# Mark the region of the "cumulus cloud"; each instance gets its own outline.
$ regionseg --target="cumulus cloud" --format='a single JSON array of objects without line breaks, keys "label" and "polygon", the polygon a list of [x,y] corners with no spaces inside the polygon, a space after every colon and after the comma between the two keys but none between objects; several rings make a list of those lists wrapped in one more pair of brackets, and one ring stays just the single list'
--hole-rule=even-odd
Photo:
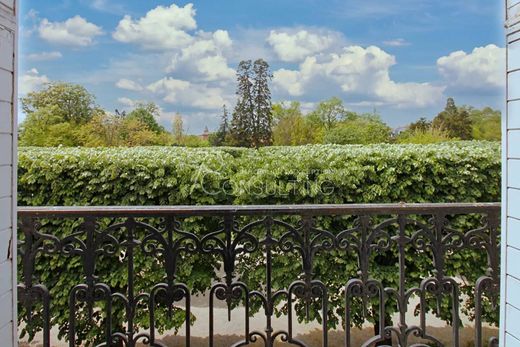
[{"label": "cumulus cloud", "polygon": [[266,40],[281,60],[287,62],[295,62],[300,61],[310,55],[326,50],[334,43],[339,41],[341,34],[329,31],[325,32],[318,32],[314,33],[307,30],[300,30],[296,31],[286,30],[283,31],[271,30]]},{"label": "cumulus cloud", "polygon": [[197,25],[194,17],[196,12],[192,4],[188,4],[182,7],[173,4],[168,7],[159,6],[151,10],[143,17],[138,19],[133,19],[130,15],[125,15],[118,25],[115,32],[113,34],[113,38],[121,42],[138,44],[144,48],[154,50],[178,48],[184,47],[193,41],[193,37],[187,31],[196,29]]},{"label": "cumulus cloud", "polygon": [[55,60],[59,59],[63,57],[62,53],[58,51],[54,51],[50,52],[43,52],[28,54],[26,58],[27,60],[32,61],[48,61]]},{"label": "cumulus cloud", "polygon": [[64,45],[82,47],[92,45],[94,42],[94,38],[103,34],[102,28],[94,24],[89,22],[80,16],[77,15],[62,22],[51,22],[45,18],[41,20],[38,29],[39,36],[43,39],[53,44],[57,44]]},{"label": "cumulus cloud", "polygon": [[399,83],[392,80],[389,73],[390,67],[396,64],[395,57],[375,46],[365,48],[358,46],[347,46],[341,52],[307,57],[299,66],[298,70],[281,69],[274,72],[274,84],[292,96],[303,96],[313,87],[326,85],[332,91],[337,87],[345,96],[354,95],[362,101],[381,102],[400,107],[424,107],[438,102],[443,96],[444,87],[425,83]]},{"label": "cumulus cloud", "polygon": [[470,54],[463,51],[457,51],[453,52],[447,56],[440,57],[437,61],[437,67],[440,73],[445,79],[450,87],[462,89],[481,90],[487,90],[499,88],[505,85],[504,73],[505,49],[492,44],[482,47],[476,47]]},{"label": "cumulus cloud", "polygon": [[124,106],[125,107],[134,107],[136,103],[135,101],[129,98],[125,97],[121,97],[117,99],[118,103]]},{"label": "cumulus cloud", "polygon": [[50,79],[45,75],[41,75],[36,68],[33,68],[28,71],[19,77],[19,93],[22,95],[28,94],[30,92],[35,91],[39,89],[44,85],[50,82]]},{"label": "cumulus cloud", "polygon": [[196,108],[211,110],[216,110],[221,108],[223,104],[230,103],[224,96],[225,92],[220,87],[213,87],[203,83],[194,83],[169,77],[165,77],[147,86],[147,89],[151,92],[162,97],[165,102],[172,104],[177,104],[190,106]]},{"label": "cumulus cloud", "polygon": [[124,78],[122,78],[116,82],[116,87],[117,87],[121,89],[133,91],[139,91],[143,90],[143,87],[137,82]]}]

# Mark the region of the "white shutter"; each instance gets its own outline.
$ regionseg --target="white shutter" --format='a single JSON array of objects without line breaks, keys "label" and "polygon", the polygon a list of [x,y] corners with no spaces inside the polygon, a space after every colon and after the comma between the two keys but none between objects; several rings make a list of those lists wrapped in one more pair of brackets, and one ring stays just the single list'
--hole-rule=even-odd
[{"label": "white shutter", "polygon": [[16,346],[16,272],[16,244],[16,161],[16,102],[17,98],[16,77],[17,68],[15,56],[17,52],[17,0],[0,0],[0,279],[0,344],[7,347]]}]

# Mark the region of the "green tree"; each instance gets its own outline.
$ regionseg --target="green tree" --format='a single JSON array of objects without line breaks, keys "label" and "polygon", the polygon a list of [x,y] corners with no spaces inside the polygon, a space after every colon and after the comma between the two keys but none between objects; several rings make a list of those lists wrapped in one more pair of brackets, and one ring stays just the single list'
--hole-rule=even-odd
[{"label": "green tree", "polygon": [[431,127],[423,129],[419,128],[415,128],[414,130],[409,129],[403,132],[397,136],[396,141],[398,143],[423,144],[428,144],[444,142],[451,141],[455,140],[449,136],[446,131],[440,128],[429,126]]},{"label": "green tree", "polygon": [[232,144],[236,146],[247,147],[251,146],[252,142],[252,133],[254,108],[253,99],[253,85],[251,81],[252,75],[252,64],[250,59],[239,63],[237,70],[237,80],[238,84],[236,93],[237,97],[237,102],[232,117],[230,135],[231,133]]},{"label": "green tree", "polygon": [[175,145],[176,144],[182,144],[184,136],[184,128],[182,116],[178,113],[176,113],[173,118],[172,133]]},{"label": "green tree", "polygon": [[410,124],[407,129],[408,130],[412,132],[419,131],[425,132],[425,131],[429,130],[432,126],[432,122],[427,120],[425,117],[421,117],[418,121],[410,123]]},{"label": "green tree", "polygon": [[452,138],[458,138],[464,140],[468,140],[472,138],[472,121],[468,112],[466,109],[457,107],[453,98],[449,97],[447,101],[445,109],[441,112],[433,119],[432,124],[433,127],[440,128],[447,132],[448,136]]},{"label": "green tree", "polygon": [[254,79],[252,91],[253,95],[254,112],[253,115],[252,146],[257,148],[261,146],[267,146],[272,144],[272,112],[271,93],[269,87],[269,82],[272,78],[272,75],[269,70],[269,64],[262,59],[258,59],[254,63],[253,67]]},{"label": "green tree", "polygon": [[165,131],[164,127],[158,124],[157,120],[160,116],[160,111],[158,106],[154,103],[150,102],[151,103],[138,103],[135,109],[130,112],[127,117],[130,119],[137,119],[142,123],[150,130],[158,134],[160,133],[164,133]]},{"label": "green tree", "polygon": [[337,122],[344,119],[348,119],[355,118],[355,114],[346,110],[343,104],[342,100],[336,97],[331,97],[333,98],[320,102],[315,110],[308,115],[309,119],[314,123],[318,125],[324,126],[327,131],[333,128]]},{"label": "green tree", "polygon": [[502,116],[500,110],[495,110],[489,107],[486,107],[482,109],[477,109],[470,107],[465,106],[465,108],[469,114],[472,122],[472,138],[476,140],[501,141],[502,128],[501,123]]},{"label": "green tree", "polygon": [[53,118],[57,123],[70,122],[78,124],[84,124],[91,120],[95,114],[99,113],[99,109],[95,102],[95,97],[91,94],[81,85],[59,82],[47,84],[43,90],[39,91],[31,92],[25,97],[21,98],[21,104],[23,112],[28,116],[43,109],[48,109],[52,107],[53,111]]},{"label": "green tree", "polygon": [[275,124],[273,128],[273,140],[275,145],[300,145],[313,143],[317,143],[316,133],[310,121],[302,115],[299,102],[294,101],[287,105],[283,103],[273,104],[273,118]]},{"label": "green tree", "polygon": [[368,117],[364,116],[359,116],[356,118],[347,120],[340,122],[332,129],[327,132],[324,137],[324,143],[343,144],[360,144],[383,143],[390,141],[391,133],[391,128],[380,120],[376,119],[372,116]]},{"label": "green tree", "polygon": [[223,113],[221,117],[221,121],[219,127],[219,128],[216,133],[210,134],[210,141],[211,145],[216,146],[222,146],[227,144],[229,136],[229,127],[228,112],[226,106],[227,105],[223,105]]}]

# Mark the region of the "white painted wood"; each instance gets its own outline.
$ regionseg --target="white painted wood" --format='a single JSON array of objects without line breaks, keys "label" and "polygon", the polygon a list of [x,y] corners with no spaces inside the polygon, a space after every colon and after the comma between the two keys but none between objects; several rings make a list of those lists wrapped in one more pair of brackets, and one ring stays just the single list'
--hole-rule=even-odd
[{"label": "white painted wood", "polygon": [[12,104],[10,103],[4,102],[0,102],[0,134],[3,133],[7,133],[11,134],[12,132],[12,122],[11,118],[12,108]]},{"label": "white painted wood", "polygon": [[513,218],[508,218],[507,221],[508,225],[507,226],[508,231],[507,244],[512,247],[514,247],[518,249],[520,249],[520,220]]},{"label": "white painted wood", "polygon": [[520,130],[510,130],[507,132],[508,144],[508,158],[516,159],[520,159]]},{"label": "white painted wood", "polygon": [[12,48],[14,45],[14,33],[6,28],[0,25],[0,68],[12,72],[14,69],[14,64]]},{"label": "white painted wood", "polygon": [[12,199],[9,197],[5,198],[0,199],[0,209],[2,218],[0,218],[0,230],[2,230],[7,229],[12,227],[12,215],[11,217],[12,209],[11,203]]},{"label": "white painted wood", "polygon": [[12,102],[13,98],[13,76],[12,72],[0,69],[0,83],[2,87],[1,89],[0,87],[0,101]]},{"label": "white painted wood", "polygon": [[[506,284],[508,289],[508,293],[512,294],[516,293],[520,293],[520,280],[510,276],[507,276],[506,280]],[[516,307],[520,307],[520,296],[510,295],[508,303]]]},{"label": "white painted wood", "polygon": [[516,339],[516,338],[509,334],[506,334],[506,346],[509,347],[520,347],[520,340]]},{"label": "white painted wood", "polygon": [[517,70],[517,71],[509,73],[508,76],[509,85],[508,86],[508,98],[509,100],[514,99],[520,99],[520,71]]},{"label": "white painted wood", "polygon": [[0,263],[2,263],[8,261],[10,256],[10,242],[12,230],[11,228],[7,228],[9,229],[1,230],[0,233]]},{"label": "white painted wood", "polygon": [[[507,274],[514,277],[518,279],[520,279],[520,250],[516,248],[509,246],[507,248],[507,260],[508,258],[507,267]],[[508,297],[505,301],[510,302],[512,299]]]},{"label": "white painted wood", "polygon": [[11,165],[12,163],[12,143],[13,139],[11,134],[0,134],[0,166],[3,165]]},{"label": "white painted wood", "polygon": [[508,102],[508,128],[511,129],[520,129],[520,100],[516,100],[518,101],[512,101]]},{"label": "white painted wood", "polygon": [[12,323],[0,328],[0,341],[14,341],[13,334],[13,330]]},{"label": "white painted wood", "polygon": [[514,43],[509,46],[508,55],[508,61],[507,66],[508,64],[508,71],[510,71],[520,69],[520,41]]},{"label": "white painted wood", "polygon": [[507,215],[511,217],[513,217],[517,219],[520,219],[520,209],[518,208],[520,203],[520,190],[512,188],[508,188],[510,189],[507,189]]},{"label": "white painted wood", "polygon": [[516,172],[520,172],[520,159],[516,159],[514,160],[509,160],[507,164],[507,179],[508,187],[510,187],[520,189],[520,175],[515,175],[512,173]]},{"label": "white painted wood", "polygon": [[[17,322],[16,273],[16,249],[16,233],[13,226],[16,216],[16,182],[17,136],[13,136],[17,131],[17,77],[18,69],[16,56],[18,51],[18,0],[0,0],[0,168],[0,217],[0,342],[0,346],[11,347],[17,346]],[[11,171],[10,176],[4,167]]]},{"label": "white painted wood", "polygon": [[12,292],[10,289],[2,295],[0,297],[0,327],[6,326],[7,325],[12,322],[10,315],[3,314],[3,312],[10,312],[10,311],[12,307]]},{"label": "white painted wood", "polygon": [[12,167],[10,166],[0,166],[0,198],[8,197],[12,197]]},{"label": "white painted wood", "polygon": [[509,8],[517,4],[520,4],[520,0],[508,0],[507,3],[507,7]]},{"label": "white painted wood", "polygon": [[[4,293],[9,292],[11,291],[11,287],[12,275],[8,276],[10,277],[2,278],[2,281],[0,281],[0,293]],[[5,261],[2,263],[0,263],[0,272],[5,273],[10,273],[10,269],[11,265],[10,261]],[[0,310],[0,314],[1,316],[1,312],[5,312],[7,310]],[[0,322],[0,326],[3,325]]]},{"label": "white painted wood", "polygon": [[516,337],[520,336],[520,310],[517,308],[507,303],[506,308],[506,325],[505,327],[507,332],[513,336]]}]

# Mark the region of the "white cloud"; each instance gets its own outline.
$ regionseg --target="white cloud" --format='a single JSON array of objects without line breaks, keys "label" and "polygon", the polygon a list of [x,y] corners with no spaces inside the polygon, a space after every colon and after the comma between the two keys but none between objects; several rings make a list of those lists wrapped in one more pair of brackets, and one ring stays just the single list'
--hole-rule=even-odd
[{"label": "white cloud", "polygon": [[136,102],[133,100],[129,98],[125,97],[121,97],[117,99],[118,103],[124,106],[125,107],[134,107]]},{"label": "white cloud", "polygon": [[55,60],[59,59],[63,57],[62,53],[58,51],[54,51],[50,52],[43,52],[28,54],[26,58],[27,60],[32,61],[46,61]]},{"label": "white cloud", "polygon": [[39,89],[44,85],[50,82],[50,79],[45,75],[41,75],[37,69],[33,68],[28,71],[19,77],[19,93],[24,96],[30,92],[35,91]]},{"label": "white cloud", "polygon": [[147,86],[147,89],[151,92],[162,97],[164,102],[186,106],[189,106],[198,109],[216,110],[221,108],[223,104],[229,104],[229,100],[224,95],[223,89],[216,87],[211,87],[204,83],[192,83],[188,81],[180,80],[169,77],[165,77]]},{"label": "white cloud", "polygon": [[127,90],[134,91],[139,91],[143,90],[143,87],[137,82],[124,78],[122,78],[116,82],[116,87]]},{"label": "white cloud", "polygon": [[395,39],[383,41],[383,44],[387,46],[396,47],[401,47],[410,45],[410,42],[409,42],[402,38],[398,38],[396,39]]},{"label": "white cloud", "polygon": [[453,52],[447,56],[443,56],[437,60],[437,67],[440,73],[446,80],[449,86],[455,88],[477,90],[486,90],[499,88],[505,86],[505,69],[504,65],[505,59],[505,49],[492,44],[482,47],[477,47],[470,53],[459,51]]},{"label": "white cloud", "polygon": [[314,33],[307,30],[300,30],[295,32],[290,30],[279,31],[275,30],[271,30],[267,39],[267,42],[271,45],[275,52],[282,61],[289,62],[295,62],[300,61],[310,55],[321,52],[329,48],[334,43],[340,40],[341,35],[338,33],[327,31],[318,32]]},{"label": "white cloud", "polygon": [[45,18],[41,20],[38,28],[39,36],[43,39],[53,44],[57,44],[64,45],[82,47],[92,45],[94,42],[94,38],[103,34],[102,28],[94,24],[89,22],[80,16],[77,15],[62,22],[51,22]]},{"label": "white cloud", "polygon": [[229,67],[225,54],[232,45],[232,41],[229,36],[228,32],[223,30],[218,30],[213,33],[209,33],[199,32],[192,43],[181,49],[174,54],[169,65],[166,69],[166,72],[185,71],[196,73],[200,79],[207,81],[226,80],[234,78],[236,72]]},{"label": "white cloud", "polygon": [[188,4],[182,7],[173,4],[168,7],[159,6],[149,11],[144,17],[134,20],[131,16],[127,15],[120,21],[112,37],[121,42],[138,44],[144,48],[153,50],[170,49],[184,47],[192,42],[193,38],[187,31],[196,29],[197,25],[194,17],[196,12],[192,4]]},{"label": "white cloud", "polygon": [[344,96],[356,96],[361,101],[383,102],[387,104],[402,107],[422,107],[434,104],[443,98],[444,87],[425,83],[399,83],[392,80],[389,73],[390,67],[396,64],[395,57],[375,46],[365,48],[358,46],[349,46],[343,48],[342,52],[308,57],[301,63],[298,70],[281,69],[274,72],[274,84],[292,96],[302,96],[318,88],[330,90],[331,93],[335,93],[335,88],[339,89]]}]

